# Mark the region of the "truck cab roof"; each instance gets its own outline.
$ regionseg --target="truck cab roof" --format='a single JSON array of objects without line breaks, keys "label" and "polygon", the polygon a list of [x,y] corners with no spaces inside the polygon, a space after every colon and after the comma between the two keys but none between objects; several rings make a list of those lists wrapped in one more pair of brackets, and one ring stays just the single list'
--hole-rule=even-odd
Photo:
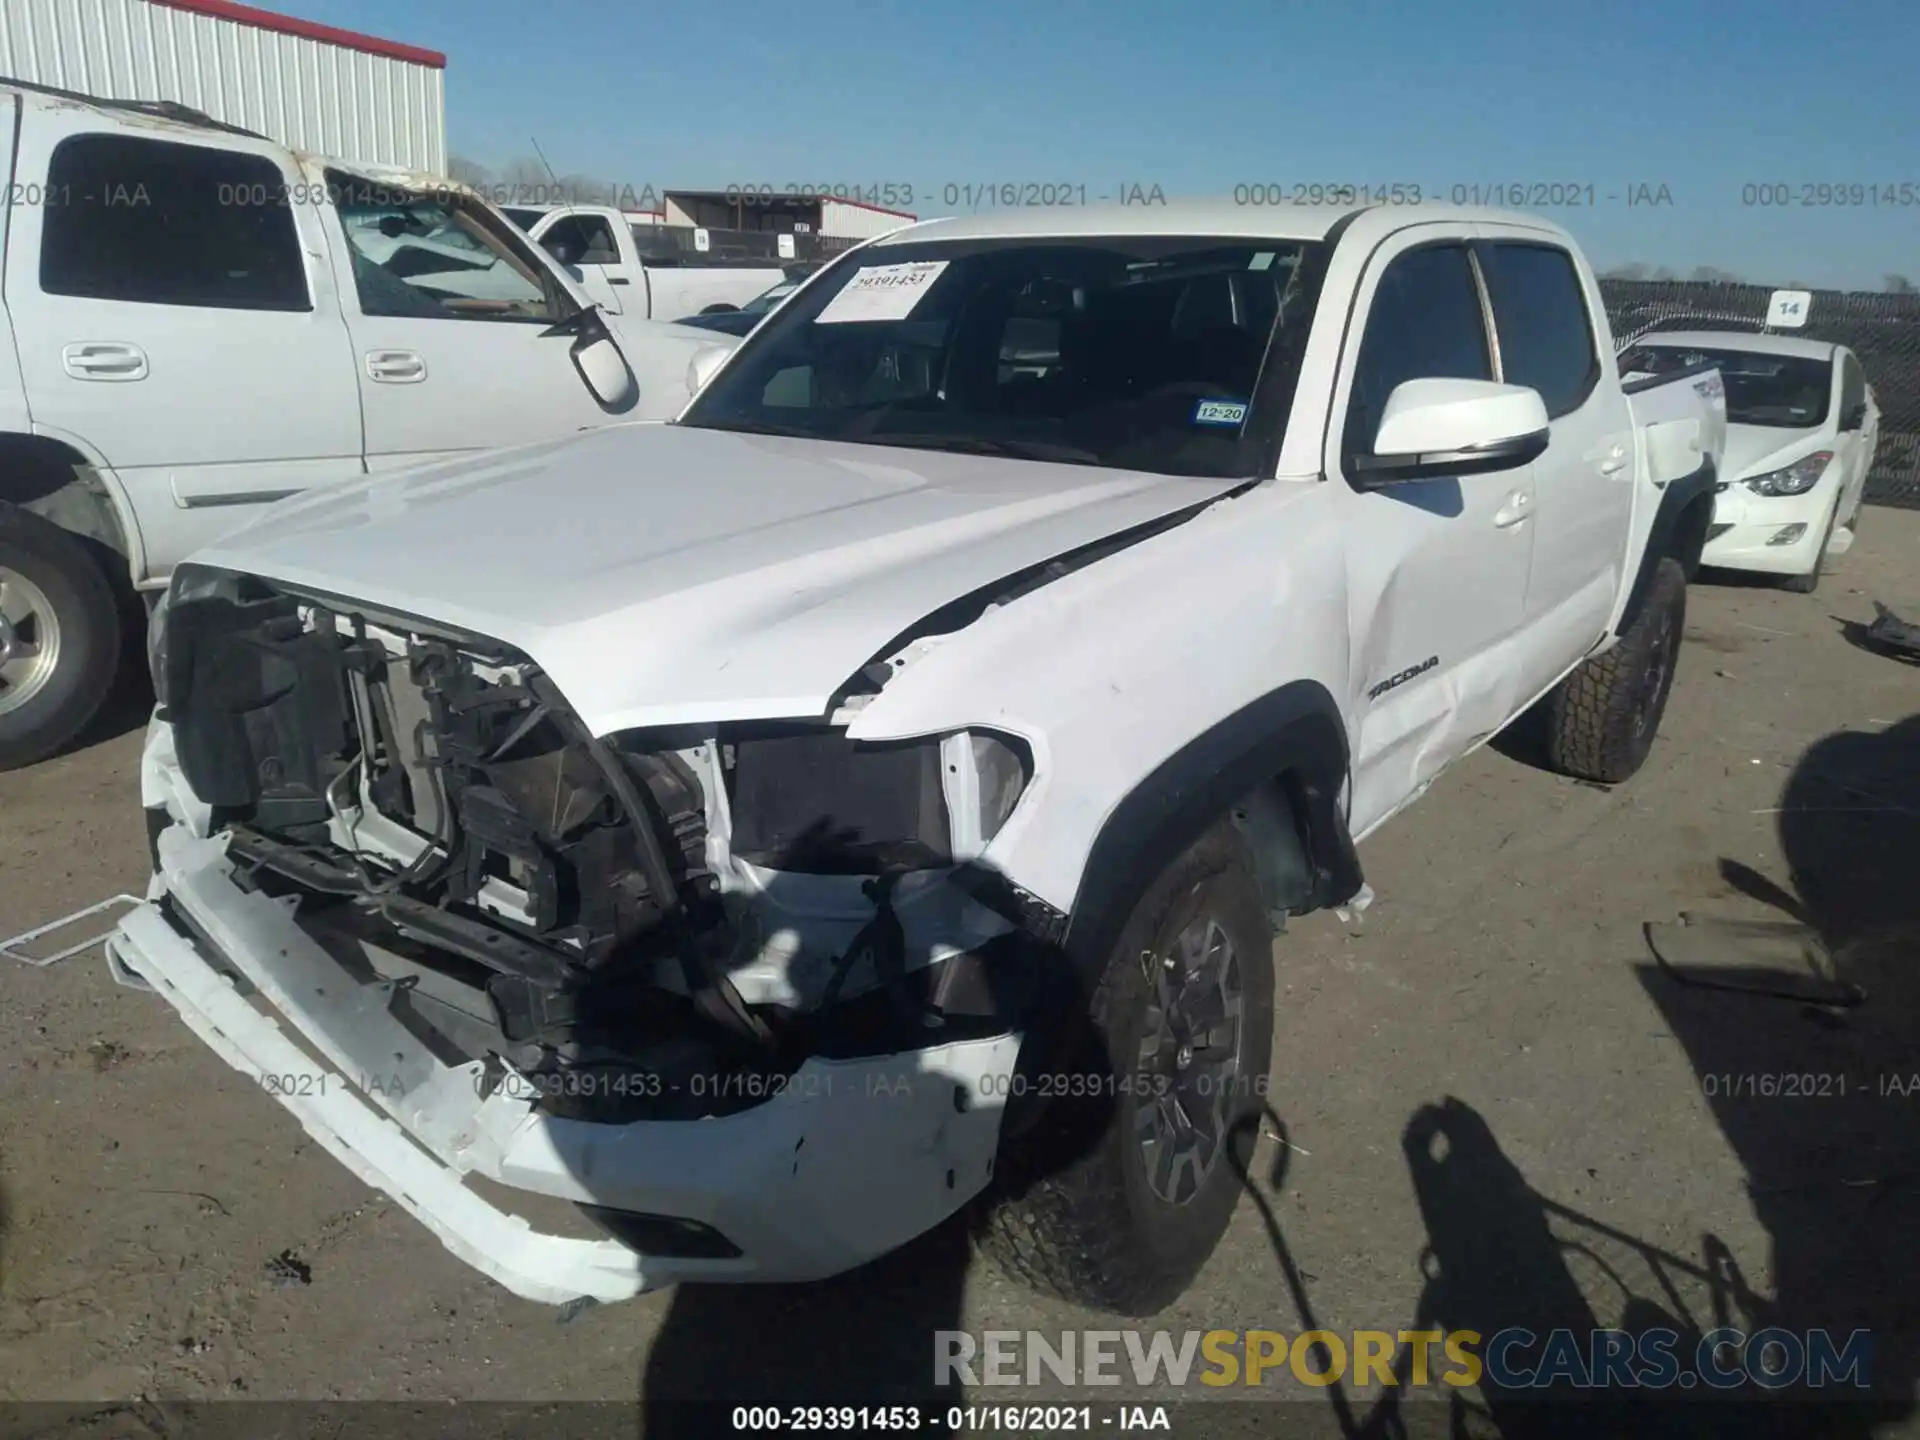
[{"label": "truck cab roof", "polygon": [[1324,241],[1353,228],[1386,235],[1412,224],[1443,223],[1458,225],[1493,223],[1531,228],[1571,245],[1571,236],[1560,227],[1531,213],[1443,204],[1367,205],[1239,205],[1228,199],[1180,199],[1161,204],[1108,204],[1066,208],[1012,208],[973,215],[932,219],[902,227],[872,242],[873,248],[940,240],[1127,235],[1181,235]]}]

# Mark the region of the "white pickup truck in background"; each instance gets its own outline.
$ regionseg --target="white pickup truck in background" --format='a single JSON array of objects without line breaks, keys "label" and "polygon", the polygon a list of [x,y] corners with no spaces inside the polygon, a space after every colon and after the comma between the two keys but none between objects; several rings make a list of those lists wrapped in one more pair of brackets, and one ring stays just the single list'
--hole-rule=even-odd
[{"label": "white pickup truck in background", "polygon": [[778,259],[733,259],[717,255],[681,251],[674,235],[663,227],[638,224],[614,206],[556,205],[531,222],[527,232],[576,277],[587,292],[610,313],[676,321],[718,308],[740,308],[784,279],[784,270]]},{"label": "white pickup truck in background", "polygon": [[[1499,730],[1537,707],[1553,766],[1610,785],[1642,767],[1666,706],[1726,430],[1721,386],[1710,368],[1623,389],[1595,276],[1566,232],[1533,216],[1436,207],[1333,209],[1179,203],[932,220],[872,241],[829,264],[724,358],[674,424],[616,428],[299,499],[183,566],[153,626],[157,709],[142,767],[155,877],[108,947],[115,978],[160,995],[235,1068],[282,1080],[271,1092],[328,1151],[521,1296],[612,1300],[676,1281],[810,1280],[870,1261],[979,1199],[995,1251],[1031,1281],[1104,1310],[1152,1314],[1186,1287],[1227,1227],[1267,1091],[1282,920],[1362,893],[1358,843]],[[520,1213],[555,1199],[587,1211],[538,1230]],[[556,1233],[587,1217],[605,1238]]]},{"label": "white pickup truck in background", "polygon": [[738,343],[726,335],[599,315],[550,257],[472,192],[439,177],[339,165],[218,124],[177,106],[110,103],[0,81],[5,344],[0,345],[0,769],[32,762],[78,735],[111,688],[125,635],[144,623],[134,592],[158,590],[181,557],[249,521],[271,502],[310,488],[468,451],[548,438],[623,420],[670,418],[688,400],[690,363],[703,347]]}]

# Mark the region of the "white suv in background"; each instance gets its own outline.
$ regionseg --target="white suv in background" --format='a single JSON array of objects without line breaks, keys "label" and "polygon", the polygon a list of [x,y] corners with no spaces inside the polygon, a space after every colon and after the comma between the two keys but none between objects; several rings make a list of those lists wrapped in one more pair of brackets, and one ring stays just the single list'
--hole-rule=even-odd
[{"label": "white suv in background", "polygon": [[603,313],[550,256],[472,191],[437,176],[336,162],[292,150],[177,106],[100,101],[6,81],[0,88],[0,234],[5,245],[0,314],[0,770],[34,762],[77,737],[108,695],[129,634],[144,623],[133,595],[158,593],[183,557],[249,522],[278,498],[470,451],[524,444],[624,421],[668,419],[689,400],[693,358],[738,343],[728,335]]},{"label": "white suv in background", "polygon": [[1810,594],[1816,587],[1824,564],[1851,548],[1877,441],[1880,412],[1857,356],[1843,345],[1813,339],[1736,332],[1692,331],[1649,335],[1628,349],[1619,362],[1623,376],[1661,374],[1698,364],[1716,365],[1725,382],[1728,424],[1725,462],[1703,562],[1706,566],[1777,574],[1787,589]]}]

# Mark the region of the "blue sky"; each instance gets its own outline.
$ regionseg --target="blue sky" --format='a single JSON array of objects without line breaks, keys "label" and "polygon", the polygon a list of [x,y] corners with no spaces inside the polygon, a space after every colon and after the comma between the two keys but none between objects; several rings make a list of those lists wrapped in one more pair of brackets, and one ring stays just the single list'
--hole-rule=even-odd
[{"label": "blue sky", "polygon": [[[444,51],[451,151],[490,166],[529,154],[534,137],[556,169],[641,186],[912,185],[919,214],[946,213],[944,186],[1009,181],[1085,185],[1090,196],[1157,184],[1167,196],[1216,194],[1254,183],[1593,186],[1595,204],[1549,211],[1581,239],[1598,265],[1714,266],[1758,282],[1877,287],[1888,271],[1920,277],[1920,15],[1904,0],[1846,0],[1822,6],[1776,0],[1637,0],[1612,6],[1501,0],[1222,0],[1186,8],[1128,0],[977,0],[962,3],[571,0],[570,5],[477,5],[468,0],[266,0],[290,13]],[[1905,206],[1745,205],[1742,187],[1851,183],[1910,188]],[[1628,206],[1630,186],[1668,187],[1671,205]]]}]

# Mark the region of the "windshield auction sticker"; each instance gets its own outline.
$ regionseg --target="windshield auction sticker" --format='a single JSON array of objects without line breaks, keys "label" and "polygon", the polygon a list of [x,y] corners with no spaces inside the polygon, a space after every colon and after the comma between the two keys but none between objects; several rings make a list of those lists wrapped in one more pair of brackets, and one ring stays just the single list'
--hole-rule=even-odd
[{"label": "windshield auction sticker", "polygon": [[861,268],[815,318],[815,323],[842,323],[901,320],[908,316],[948,265],[949,261],[930,261]]}]

